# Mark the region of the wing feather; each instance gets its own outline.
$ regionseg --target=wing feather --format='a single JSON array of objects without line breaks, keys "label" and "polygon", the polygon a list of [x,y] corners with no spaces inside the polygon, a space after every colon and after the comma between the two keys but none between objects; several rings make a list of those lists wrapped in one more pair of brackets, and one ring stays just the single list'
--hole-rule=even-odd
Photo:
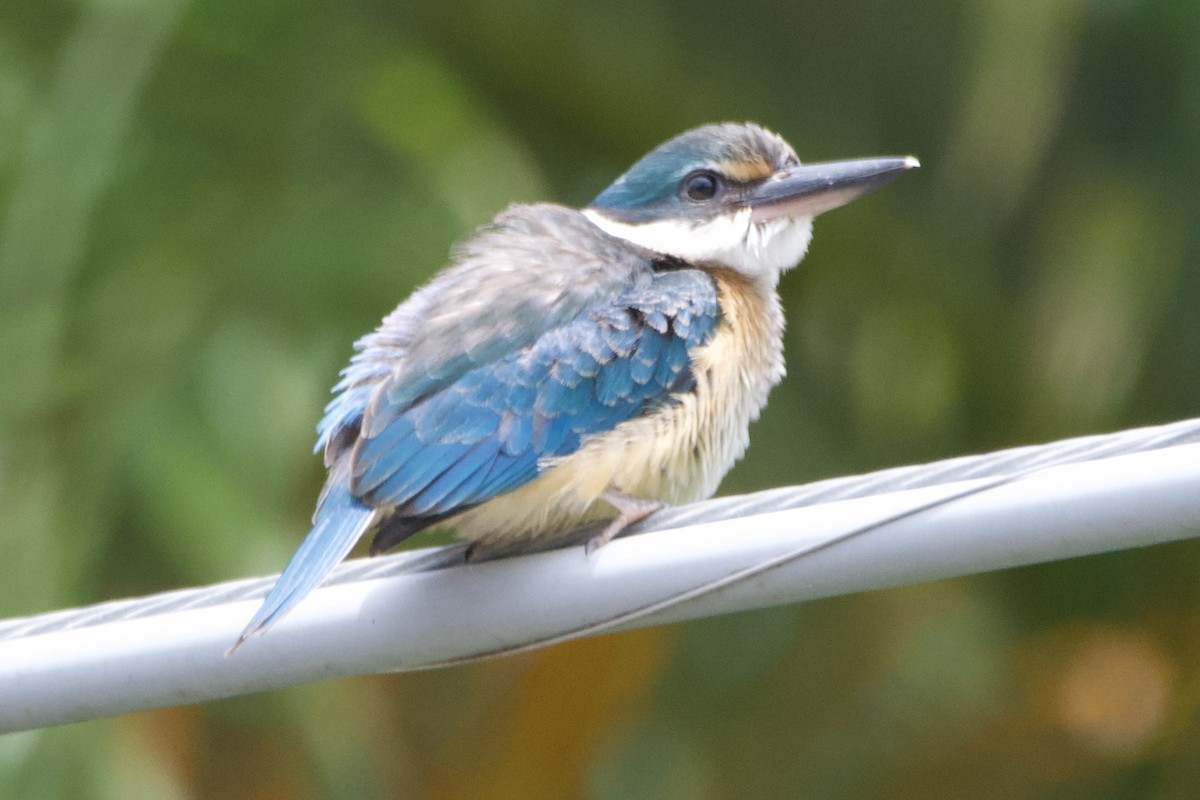
[{"label": "wing feather", "polygon": [[[534,479],[545,461],[572,453],[591,437],[673,401],[677,392],[690,384],[690,350],[707,342],[718,323],[717,293],[710,277],[695,269],[653,274],[647,291],[627,291],[606,304],[598,304],[572,322],[544,334],[533,344],[465,374],[455,382],[390,416],[392,421],[373,437],[360,439],[353,450],[350,473],[352,491],[373,506],[385,506],[402,515],[445,515],[483,502]],[[658,315],[665,321],[662,333],[647,322]],[[606,345],[585,350],[579,343],[604,341]]]}]

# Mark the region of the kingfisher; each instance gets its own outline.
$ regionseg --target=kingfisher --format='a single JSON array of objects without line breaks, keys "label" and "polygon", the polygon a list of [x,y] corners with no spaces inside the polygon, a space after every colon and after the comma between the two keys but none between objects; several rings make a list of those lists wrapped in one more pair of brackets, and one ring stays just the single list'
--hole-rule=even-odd
[{"label": "kingfisher", "polygon": [[781,274],[801,261],[811,241],[813,218],[887,183],[919,163],[908,156],[802,164],[784,139],[754,123],[704,125],[671,139],[644,156],[581,211],[554,204],[512,205],[454,250],[451,263],[384,318],[376,330],[360,339],[316,430],[328,477],[316,505],[312,528],[230,651],[275,624],[321,582],[366,533],[374,556],[432,525],[451,524],[473,554],[539,539],[548,544],[587,523],[609,522],[587,545],[589,553],[662,506],[709,498],[749,444],[749,428],[784,375],[782,305],[776,290]]}]

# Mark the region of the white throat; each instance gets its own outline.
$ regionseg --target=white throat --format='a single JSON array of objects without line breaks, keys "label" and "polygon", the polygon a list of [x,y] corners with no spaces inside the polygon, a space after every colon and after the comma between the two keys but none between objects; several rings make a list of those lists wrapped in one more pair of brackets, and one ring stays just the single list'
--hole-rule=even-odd
[{"label": "white throat", "polygon": [[692,263],[715,262],[773,286],[777,283],[780,274],[798,263],[807,251],[812,235],[812,217],[782,217],[759,222],[752,221],[750,208],[745,208],[732,215],[724,215],[705,221],[673,219],[637,224],[612,220],[593,208],[582,211],[591,222],[609,234],[629,241],[651,250],[673,256]]}]

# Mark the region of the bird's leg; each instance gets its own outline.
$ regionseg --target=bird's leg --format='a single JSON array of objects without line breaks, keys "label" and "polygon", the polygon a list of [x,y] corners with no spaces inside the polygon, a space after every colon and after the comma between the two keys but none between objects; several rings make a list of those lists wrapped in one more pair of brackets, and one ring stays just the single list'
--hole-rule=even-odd
[{"label": "bird's leg", "polygon": [[463,553],[463,559],[465,563],[478,563],[528,552],[535,552],[539,550],[535,541],[532,548],[522,547],[521,543],[506,542],[502,540],[498,541],[485,537],[469,541]]},{"label": "bird's leg", "polygon": [[628,527],[654,513],[667,507],[667,503],[661,500],[639,498],[608,488],[599,497],[617,509],[618,515],[602,532],[589,540],[585,546],[585,551],[589,555],[610,541]]},{"label": "bird's leg", "polygon": [[464,550],[463,557],[465,563],[476,563],[488,560],[489,554],[495,551],[495,548],[491,546],[483,539],[478,539],[469,542]]}]

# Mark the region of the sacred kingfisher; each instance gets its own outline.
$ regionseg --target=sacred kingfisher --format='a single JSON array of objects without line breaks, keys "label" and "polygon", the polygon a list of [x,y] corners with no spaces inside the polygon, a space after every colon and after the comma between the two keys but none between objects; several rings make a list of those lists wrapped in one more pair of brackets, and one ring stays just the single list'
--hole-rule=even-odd
[{"label": "sacred kingfisher", "polygon": [[686,503],[709,497],[749,443],[749,429],[784,373],[782,307],[775,289],[781,273],[800,262],[810,242],[813,218],[883,185],[919,163],[910,156],[802,164],[784,139],[752,123],[701,126],[666,142],[641,159],[581,211],[551,204],[513,205],[457,248],[450,264],[360,340],[318,427],[317,451],[323,451],[328,478],[316,506],[312,529],[235,644],[269,628],[318,585],[364,534],[372,533],[371,554],[382,552],[426,527],[446,522],[475,549],[559,536],[589,521],[612,520],[588,545],[591,551],[665,503]]}]

